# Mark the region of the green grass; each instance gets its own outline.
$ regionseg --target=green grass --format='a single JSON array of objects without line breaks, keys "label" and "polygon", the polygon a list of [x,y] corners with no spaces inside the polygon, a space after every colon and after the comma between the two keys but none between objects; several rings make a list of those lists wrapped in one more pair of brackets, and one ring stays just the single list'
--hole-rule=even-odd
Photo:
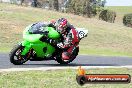
[{"label": "green grass", "polygon": [[132,57],[132,54],[130,53],[125,52],[121,51],[115,51],[117,50],[113,51],[115,50],[104,49],[100,49],[102,50],[95,48],[97,49],[91,49],[85,50],[85,49],[81,51],[80,55],[81,54],[86,54],[91,55],[95,55],[108,56],[127,56]]},{"label": "green grass", "polygon": [[[76,79],[77,70],[65,69],[67,70],[61,70],[45,71],[34,71],[18,72],[6,72],[0,73],[0,88],[82,88],[83,87],[81,86],[77,84]],[[86,70],[86,73],[89,74],[128,74],[132,75],[132,69],[123,68],[121,69],[117,68],[117,69],[108,68],[110,69],[90,69]],[[130,84],[88,84],[84,85],[83,88],[130,88],[132,87],[132,83],[128,83]]]},{"label": "green grass", "polygon": [[[122,25],[121,19],[116,19],[116,23],[109,23],[93,18],[85,18],[80,16],[69,14],[56,12],[54,11],[50,11],[42,9],[27,7],[23,7],[15,5],[1,3],[0,6],[0,52],[9,52],[12,48],[14,45],[23,40],[22,37],[22,33],[25,27],[30,24],[35,22],[42,21],[49,21],[52,19],[57,19],[63,17],[67,18],[71,24],[75,25],[77,27],[83,27],[88,29],[89,30],[89,34],[87,38],[83,39],[80,43],[80,54],[100,55],[120,56],[132,56],[132,28],[126,27]],[[117,7],[109,7],[110,9],[115,9],[117,12],[119,15],[116,17],[122,18],[123,14],[124,14],[125,14],[125,10],[117,10],[114,8],[119,8]],[[129,10],[126,13],[131,11],[130,7],[121,7],[127,9]],[[121,14],[118,13],[123,13]]]}]

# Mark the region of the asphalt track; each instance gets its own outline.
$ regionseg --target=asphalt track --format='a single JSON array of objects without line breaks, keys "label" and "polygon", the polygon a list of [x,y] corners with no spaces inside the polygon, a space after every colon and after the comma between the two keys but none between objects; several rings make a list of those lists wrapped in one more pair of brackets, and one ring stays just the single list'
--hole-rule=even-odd
[{"label": "asphalt track", "polygon": [[94,66],[98,67],[113,66],[132,66],[132,57],[118,57],[102,56],[96,56],[82,55],[78,55],[76,59],[71,63],[67,65],[61,65],[57,63],[57,62],[53,60],[47,61],[29,61],[22,65],[14,65],[11,63],[10,63],[9,59],[9,55],[5,53],[0,53],[0,69],[4,69],[19,68],[33,68],[48,67],[62,67],[60,66],[65,67],[63,66],[68,67],[84,66]]}]

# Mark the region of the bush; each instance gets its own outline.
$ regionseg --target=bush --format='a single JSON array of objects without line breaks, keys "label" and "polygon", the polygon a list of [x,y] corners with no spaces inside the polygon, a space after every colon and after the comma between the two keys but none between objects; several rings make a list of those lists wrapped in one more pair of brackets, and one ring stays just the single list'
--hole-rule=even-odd
[{"label": "bush", "polygon": [[132,27],[132,13],[130,14],[128,14],[124,15],[123,19],[123,23],[125,26]]},{"label": "bush", "polygon": [[67,11],[67,12],[76,14],[77,15],[81,15],[85,16],[90,17],[96,14],[96,10],[94,6],[92,4],[91,0],[69,0],[69,5]]},{"label": "bush", "polygon": [[102,10],[99,15],[99,19],[103,20],[107,22],[114,23],[116,15],[116,12],[109,10]]}]

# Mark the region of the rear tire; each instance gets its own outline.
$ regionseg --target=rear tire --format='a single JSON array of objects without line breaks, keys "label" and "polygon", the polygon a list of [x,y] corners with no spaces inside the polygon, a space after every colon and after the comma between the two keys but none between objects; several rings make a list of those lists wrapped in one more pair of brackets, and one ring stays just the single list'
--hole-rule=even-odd
[{"label": "rear tire", "polygon": [[56,57],[56,61],[61,64],[68,64],[74,60],[78,54],[79,50],[79,48],[76,48],[76,49],[72,55],[71,56],[69,60],[68,61],[64,61],[62,58],[62,55],[61,57],[62,52],[57,55]]},{"label": "rear tire", "polygon": [[30,56],[30,52],[28,53],[24,56],[21,55],[21,53],[24,48],[24,45],[23,47],[20,43],[20,45],[18,45],[12,49],[9,55],[10,57],[10,62],[14,64],[15,65],[21,65],[27,61],[29,60]]}]

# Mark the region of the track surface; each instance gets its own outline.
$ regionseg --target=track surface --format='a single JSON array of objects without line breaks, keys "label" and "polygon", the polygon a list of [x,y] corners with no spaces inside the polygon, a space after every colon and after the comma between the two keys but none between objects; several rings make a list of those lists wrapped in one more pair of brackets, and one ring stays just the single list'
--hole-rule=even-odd
[{"label": "track surface", "polygon": [[63,66],[61,67],[65,66],[68,67],[83,66],[96,66],[100,67],[105,66],[103,67],[108,66],[132,66],[132,58],[130,57],[116,57],[100,56],[93,56],[83,55],[79,55],[73,62],[68,65],[61,65],[57,63],[57,62],[53,60],[49,61],[29,61],[22,65],[14,65],[11,63],[10,63],[9,59],[9,55],[4,53],[0,53],[0,69],[16,68],[31,68],[46,67],[59,67]]}]

